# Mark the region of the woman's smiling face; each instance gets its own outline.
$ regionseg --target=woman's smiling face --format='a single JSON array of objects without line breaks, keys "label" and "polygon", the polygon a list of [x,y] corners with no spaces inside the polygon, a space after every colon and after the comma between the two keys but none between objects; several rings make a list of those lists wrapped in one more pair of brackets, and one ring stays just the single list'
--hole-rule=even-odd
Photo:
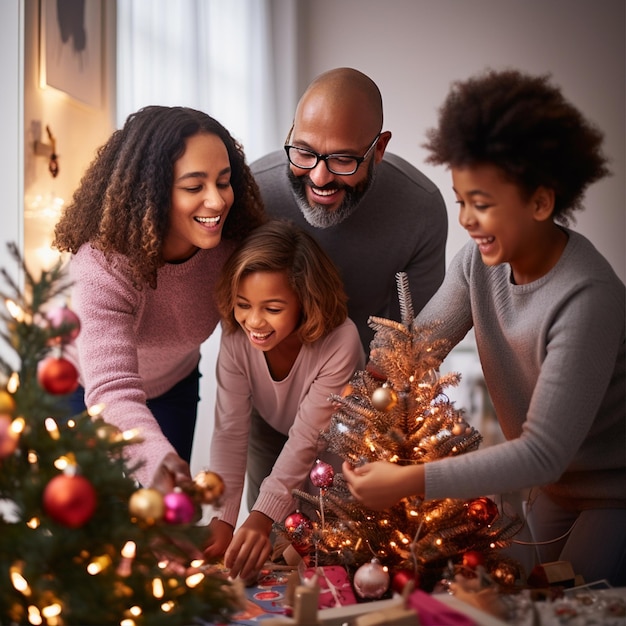
[{"label": "woman's smiling face", "polygon": [[169,224],[163,247],[163,256],[166,261],[180,261],[189,258],[198,249],[208,249],[217,246],[220,242],[225,221],[234,201],[234,193],[231,183],[231,168],[227,149],[223,142],[216,134],[200,133],[187,138],[185,152],[174,164],[173,183]]}]

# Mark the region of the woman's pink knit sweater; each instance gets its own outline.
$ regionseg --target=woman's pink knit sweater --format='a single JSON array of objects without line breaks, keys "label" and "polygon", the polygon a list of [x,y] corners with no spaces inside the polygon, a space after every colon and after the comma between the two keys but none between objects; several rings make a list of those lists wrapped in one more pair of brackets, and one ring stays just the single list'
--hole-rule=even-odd
[{"label": "woman's pink knit sweater", "polygon": [[104,403],[103,419],[123,430],[138,429],[142,441],[126,448],[130,464],[140,461],[145,464],[134,474],[141,484],[150,486],[155,471],[165,455],[175,450],[162,433],[154,417],[146,406],[146,400],[160,395],[191,373],[199,361],[201,343],[210,336],[220,319],[213,297],[214,286],[221,267],[234,247],[232,242],[222,241],[217,248],[198,251],[192,258],[181,264],[167,264],[158,270],[156,290],[146,286],[141,289],[134,287],[125,268],[125,259],[119,255],[107,260],[103,253],[85,243],[71,259],[69,265],[72,284],[71,306],[81,320],[81,331],[74,344],[68,345],[65,356],[74,363],[80,374],[80,382],[85,388],[86,406]]}]

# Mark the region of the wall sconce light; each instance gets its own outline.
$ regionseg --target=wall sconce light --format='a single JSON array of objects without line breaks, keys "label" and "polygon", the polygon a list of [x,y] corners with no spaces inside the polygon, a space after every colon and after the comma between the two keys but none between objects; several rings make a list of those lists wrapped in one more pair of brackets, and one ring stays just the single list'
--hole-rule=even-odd
[{"label": "wall sconce light", "polygon": [[50,143],[46,144],[39,140],[35,140],[34,150],[37,156],[43,156],[49,159],[48,169],[53,178],[57,176],[59,172],[58,155],[56,151],[56,139],[52,133],[50,127],[46,124],[46,130]]}]

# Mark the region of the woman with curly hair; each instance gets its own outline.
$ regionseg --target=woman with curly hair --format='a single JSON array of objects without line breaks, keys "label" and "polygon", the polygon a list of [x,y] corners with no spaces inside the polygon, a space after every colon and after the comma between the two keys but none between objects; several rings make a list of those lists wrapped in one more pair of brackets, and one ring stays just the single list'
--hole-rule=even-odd
[{"label": "woman with curly hair", "polygon": [[626,585],[626,512],[625,287],[606,260],[584,236],[566,227],[575,209],[580,209],[585,188],[609,173],[601,150],[602,136],[545,76],[533,76],[511,70],[491,71],[455,84],[440,110],[438,127],[428,133],[429,161],[449,166],[459,209],[459,221],[472,238],[453,259],[442,287],[415,320],[416,325],[441,320],[440,335],[456,345],[473,327],[482,369],[506,442],[471,453],[417,466],[401,466],[379,462],[356,468],[343,464],[352,493],[370,507],[385,508],[404,496],[417,494],[429,499],[473,497],[530,488],[528,519],[542,562],[566,560],[589,582],[605,578],[615,585]]},{"label": "woman with curly hair", "polygon": [[60,250],[72,253],[69,264],[72,305],[81,321],[81,332],[65,353],[79,370],[81,387],[72,398],[72,408],[77,412],[95,404],[104,404],[104,419],[122,429],[138,428],[142,442],[129,448],[133,462],[140,464],[133,475],[144,485],[156,484],[165,490],[181,480],[189,480],[189,465],[198,404],[200,345],[211,335],[220,319],[213,290],[222,265],[242,238],[266,220],[260,196],[241,147],[221,124],[203,112],[183,107],[148,106],[129,116],[123,128],[114,132],[87,170],[71,202],[56,225],[54,245]]},{"label": "woman with curly hair", "polygon": [[[223,328],[217,366],[217,392],[214,430],[210,458],[211,468],[223,477],[227,489],[219,514],[211,523],[211,538],[204,555],[211,558],[222,556],[233,577],[240,575],[245,579],[260,569],[271,550],[270,535],[273,522],[280,522],[297,507],[291,490],[306,488],[307,479],[318,454],[318,434],[328,425],[333,409],[328,396],[341,392],[356,370],[364,366],[364,354],[356,326],[347,316],[347,299],[339,273],[330,259],[312,236],[289,222],[272,221],[255,230],[225,264],[216,292]],[[235,530],[247,468],[249,485],[248,502],[250,513],[239,529]]]}]

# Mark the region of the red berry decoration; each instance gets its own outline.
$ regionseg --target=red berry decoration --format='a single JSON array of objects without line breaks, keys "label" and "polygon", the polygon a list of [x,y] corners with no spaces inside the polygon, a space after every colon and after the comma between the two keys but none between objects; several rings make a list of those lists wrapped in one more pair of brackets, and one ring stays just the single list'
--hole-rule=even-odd
[{"label": "red berry decoration", "polygon": [[486,526],[492,524],[499,516],[498,506],[490,499],[486,497],[481,497],[471,501],[468,505],[467,512],[467,517],[472,521],[479,526]]},{"label": "red berry decoration", "polygon": [[65,395],[71,393],[77,389],[78,385],[78,372],[72,363],[63,357],[58,357],[48,356],[39,362],[37,369],[37,378],[40,385],[44,390],[53,395]]},{"label": "red berry decoration", "polygon": [[474,570],[479,566],[484,565],[484,557],[482,553],[476,550],[469,550],[463,554],[462,561],[463,566],[468,568]]},{"label": "red berry decoration", "polygon": [[80,321],[77,315],[70,309],[66,306],[62,306],[53,309],[46,313],[46,318],[52,331],[57,335],[51,339],[51,343],[67,343],[75,339],[78,335],[80,331]]},{"label": "red berry decoration", "polygon": [[43,493],[43,507],[47,515],[60,524],[70,528],[77,528],[82,526],[93,516],[97,503],[97,497],[95,489],[87,478],[77,475],[60,474],[49,481]]},{"label": "red berry decoration", "polygon": [[328,488],[332,486],[334,478],[334,469],[330,464],[317,460],[310,473],[310,478],[314,486],[321,488]]},{"label": "red berry decoration", "polygon": [[174,491],[164,496],[163,500],[165,509],[163,518],[166,523],[173,524],[189,524],[194,520],[196,513],[196,508],[192,498],[182,491]]}]

